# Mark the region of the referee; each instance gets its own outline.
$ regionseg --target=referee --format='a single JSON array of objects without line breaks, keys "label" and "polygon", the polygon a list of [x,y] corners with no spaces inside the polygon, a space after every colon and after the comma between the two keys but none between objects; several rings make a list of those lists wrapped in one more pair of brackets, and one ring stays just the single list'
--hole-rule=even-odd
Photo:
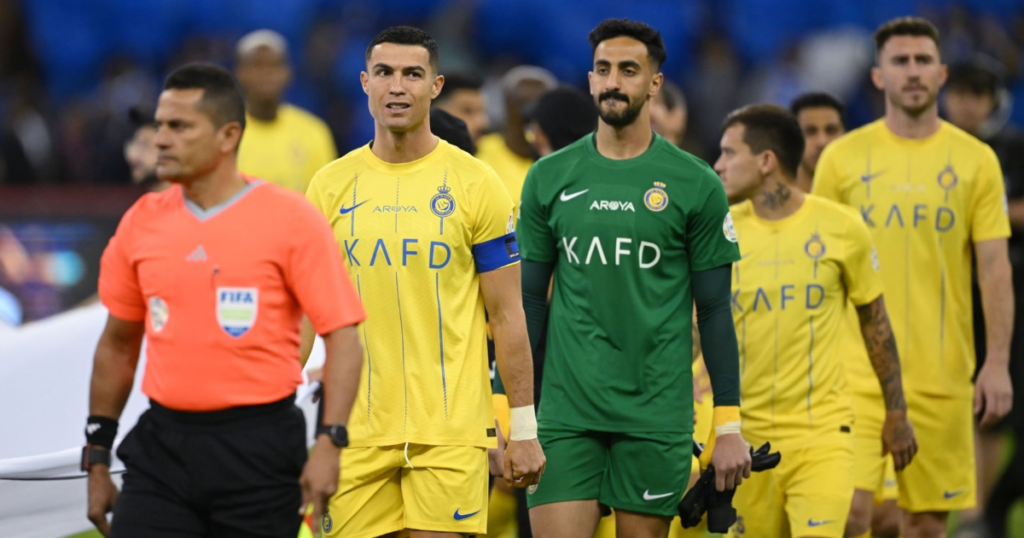
[{"label": "referee", "polygon": [[[321,216],[302,196],[237,172],[236,152],[245,124],[244,100],[236,83],[225,69],[205,64],[189,64],[168,76],[155,113],[158,177],[173,184],[164,192],[147,194],[125,213],[102,258],[98,292],[110,315],[96,349],[82,467],[88,471],[88,517],[104,536],[162,538],[295,537],[304,507],[313,502],[316,519],[339,482],[339,450],[347,444],[346,424],[360,376],[362,353],[355,327],[366,316],[344,269],[330,229]],[[317,442],[307,461],[304,415],[294,404],[294,391],[301,381],[298,326],[304,312],[326,343],[324,424],[317,426]],[[119,418],[132,387],[143,335],[147,340],[147,361],[141,388],[152,403],[117,449],[127,469],[120,496],[110,477],[109,466]],[[112,525],[105,517],[113,510]]]}]

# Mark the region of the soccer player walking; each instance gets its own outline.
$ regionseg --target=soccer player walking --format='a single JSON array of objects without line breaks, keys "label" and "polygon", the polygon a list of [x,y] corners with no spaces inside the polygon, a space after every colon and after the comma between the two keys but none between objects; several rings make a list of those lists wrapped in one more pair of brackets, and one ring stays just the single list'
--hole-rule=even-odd
[{"label": "soccer player walking", "polygon": [[886,414],[878,455],[892,451],[898,470],[909,464],[917,449],[903,394],[899,359],[886,311],[871,235],[856,213],[837,203],[803,193],[797,186],[797,177],[805,142],[797,119],[785,109],[770,105],[756,105],[737,110],[726,118],[717,169],[730,198],[746,200],[732,207],[742,258],[734,267],[732,309],[739,338],[743,434],[756,447],[767,441],[784,455],[778,467],[753,476],[734,498],[738,519],[732,536],[815,537],[842,538],[854,490],[853,406],[844,371],[844,353],[840,346],[846,326],[847,300],[856,307],[863,339],[847,345],[865,347],[884,394]]},{"label": "soccer player walking", "polygon": [[504,460],[505,479],[519,488],[537,484],[544,469],[533,406],[532,366],[520,291],[519,253],[514,234],[513,202],[491,167],[431,134],[429,120],[430,103],[442,90],[437,43],[421,29],[395,26],[380,33],[366,48],[366,70],[360,76],[375,123],[375,140],[320,170],[306,194],[328,219],[370,317],[362,326],[365,364],[349,426],[353,443],[341,454],[346,471],[321,525],[328,536],[375,537],[410,528],[413,537],[486,534],[489,448],[497,448],[487,360],[484,309],[488,311],[499,367],[506,382],[511,410],[509,440]]},{"label": "soccer player walking", "polygon": [[[982,414],[982,426],[995,423],[1011,409],[1012,389],[1008,372],[1009,348],[1013,324],[1013,291],[1006,243],[1010,232],[1000,166],[992,149],[969,134],[939,119],[936,98],[948,72],[940,60],[938,32],[930,22],[917,18],[899,18],[883,24],[875,34],[877,65],[871,72],[874,85],[886,94],[886,117],[854,131],[828,146],[819,161],[812,192],[857,208],[874,237],[903,368],[909,412],[922,448],[914,463],[898,475],[903,537],[944,537],[948,512],[974,506],[976,491],[972,414]],[[987,357],[973,387],[974,359],[971,300],[972,248],[975,253],[986,327]]]},{"label": "soccer player walking", "polygon": [[[528,497],[533,533],[540,538],[592,537],[604,504],[615,509],[618,536],[664,538],[688,482],[692,453],[691,315],[696,302],[707,364],[713,381],[718,440],[712,455],[719,490],[735,488],[750,471],[749,449],[739,434],[739,390],[737,344],[729,310],[730,268],[739,257],[725,194],[719,179],[707,165],[651,132],[649,101],[660,90],[665,49],[659,32],[641,22],[609,19],[602,23],[588,36],[595,55],[589,84],[601,118],[596,132],[537,162],[530,170],[523,193],[518,235],[523,255],[523,292],[531,341],[534,345],[548,322],[542,408],[539,417],[541,442],[550,463],[543,482]],[[547,291],[552,273],[556,276],[548,321]]]},{"label": "soccer player walking", "polygon": [[[147,194],[128,210],[103,255],[98,292],[110,315],[95,354],[83,466],[88,472],[88,516],[103,535],[118,537],[295,537],[307,502],[319,513],[337,486],[338,458],[362,363],[356,326],[365,316],[323,218],[299,195],[239,173],[234,162],[245,123],[244,101],[239,87],[225,70],[211,65],[190,64],[169,75],[155,113],[158,178],[174,185],[163,192]],[[304,312],[326,342],[324,421],[341,426],[320,434],[307,464],[305,417],[294,404],[294,391],[302,381],[298,350],[300,321]],[[131,390],[143,335],[147,340],[147,363],[141,387],[152,403],[117,450],[127,469],[120,497],[109,475],[110,455],[120,416]],[[105,516],[113,508],[112,529]]]}]

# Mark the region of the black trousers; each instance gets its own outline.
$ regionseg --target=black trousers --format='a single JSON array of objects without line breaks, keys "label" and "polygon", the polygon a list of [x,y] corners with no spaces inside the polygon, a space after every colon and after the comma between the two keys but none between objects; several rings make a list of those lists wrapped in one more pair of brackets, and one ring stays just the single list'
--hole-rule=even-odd
[{"label": "black trousers", "polygon": [[122,491],[116,503],[112,526],[112,538],[232,538],[239,537],[294,538],[298,532],[302,517],[299,513],[302,499],[298,481],[307,457],[305,419],[290,397],[274,403],[205,413],[192,413],[173,411],[153,402],[119,447],[117,453],[126,466]]}]

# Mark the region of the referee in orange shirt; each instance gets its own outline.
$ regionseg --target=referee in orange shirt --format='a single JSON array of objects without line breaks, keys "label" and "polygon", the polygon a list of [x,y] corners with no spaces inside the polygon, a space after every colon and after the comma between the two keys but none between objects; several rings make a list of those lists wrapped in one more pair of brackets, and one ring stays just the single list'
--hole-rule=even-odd
[{"label": "referee in orange shirt", "polygon": [[[347,444],[346,424],[360,377],[362,350],[355,327],[366,316],[346,273],[330,229],[320,214],[301,196],[237,172],[236,152],[245,124],[244,99],[230,73],[213,65],[191,64],[174,71],[166,81],[156,111],[157,176],[174,184],[166,192],[146,194],[125,214],[102,259],[98,294],[110,313],[95,354],[83,464],[88,473],[88,516],[102,534],[119,538],[295,537],[306,505],[313,502],[316,518],[339,483],[339,450]],[[326,343],[324,418],[308,463],[304,416],[294,404],[294,393],[301,380],[299,325],[304,312]],[[141,388],[152,403],[117,450],[127,469],[120,496],[108,473],[119,418],[132,386],[143,336],[147,337],[147,362]],[[113,509],[113,524],[105,517]]]}]

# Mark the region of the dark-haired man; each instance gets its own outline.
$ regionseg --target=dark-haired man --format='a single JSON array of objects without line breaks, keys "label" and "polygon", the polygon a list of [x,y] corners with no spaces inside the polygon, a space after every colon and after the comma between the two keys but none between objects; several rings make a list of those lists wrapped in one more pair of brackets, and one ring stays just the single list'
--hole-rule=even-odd
[{"label": "dark-haired man", "polygon": [[[523,292],[531,344],[536,345],[547,323],[547,345],[540,424],[541,441],[551,464],[543,482],[528,497],[534,536],[563,538],[592,537],[604,505],[614,509],[619,536],[664,538],[689,478],[692,446],[691,313],[696,302],[708,368],[715,386],[717,445],[708,451],[717,470],[717,490],[732,489],[749,475],[750,457],[739,431],[739,386],[736,338],[729,310],[730,265],[739,258],[724,191],[710,167],[651,132],[649,100],[660,90],[665,50],[660,33],[642,22],[608,19],[589,34],[594,64],[588,80],[600,116],[596,132],[537,162],[530,170],[524,190],[519,232],[523,256]],[[549,317],[547,297],[551,275],[555,277]]]},{"label": "dark-haired man", "polygon": [[465,123],[474,144],[476,144],[489,127],[485,98],[482,91],[483,81],[479,76],[466,72],[457,72],[446,75],[443,89],[440,94],[434,101],[432,106],[442,110],[461,120]]},{"label": "dark-haired man", "polygon": [[804,151],[796,177],[797,185],[803,192],[810,193],[815,169],[822,152],[827,145],[845,133],[845,127],[843,119],[844,106],[839,100],[827,93],[813,92],[803,94],[794,99],[790,105],[790,111],[796,118],[804,135],[805,145]]},{"label": "dark-haired man", "polygon": [[758,446],[767,441],[784,455],[779,467],[753,476],[737,493],[734,502],[739,517],[732,535],[843,538],[854,487],[853,409],[839,344],[844,328],[847,299],[856,306],[864,341],[850,345],[866,346],[874,372],[882,385],[888,412],[882,442],[885,451],[891,450],[901,470],[917,452],[913,430],[907,418],[898,357],[886,311],[870,233],[853,210],[805,193],[796,187],[795,178],[804,153],[803,135],[797,121],[787,110],[771,105],[756,105],[736,110],[725,119],[720,156],[715,165],[731,198],[745,201],[731,208],[743,256],[733,272],[732,310],[739,338],[743,407],[743,437]]},{"label": "dark-haired man", "polygon": [[520,291],[519,254],[515,239],[512,201],[492,168],[430,133],[429,104],[442,90],[444,78],[438,74],[438,44],[422,30],[403,26],[385,29],[369,43],[365,54],[366,70],[359,75],[375,122],[375,139],[317,172],[306,195],[330,222],[368,312],[368,321],[362,325],[366,366],[351,419],[352,445],[342,453],[346,472],[321,526],[329,536],[374,537],[409,529],[413,538],[486,534],[489,448],[497,447],[486,352],[485,306],[495,343],[498,367],[507,381],[511,421],[504,461],[504,478],[517,488],[537,484],[544,469],[533,404],[532,367]]},{"label": "dark-haired man", "polygon": [[528,128],[534,134],[532,144],[539,157],[544,157],[567,146],[594,131],[598,119],[597,110],[592,98],[579,89],[571,87],[560,87],[546,93],[536,102],[527,108]]},{"label": "dark-haired man", "polygon": [[[163,192],[146,194],[127,211],[102,258],[98,295],[111,313],[95,353],[83,464],[89,475],[88,517],[106,537],[294,537],[306,505],[312,502],[318,515],[337,486],[340,448],[347,443],[344,425],[349,416],[362,363],[356,324],[366,317],[324,221],[303,197],[236,171],[236,151],[245,125],[244,99],[228,72],[213,65],[189,64],[168,76],[155,113],[158,178],[174,185]],[[326,344],[324,419],[331,428],[321,429],[307,464],[305,417],[294,404],[294,393],[302,378],[298,350],[299,324],[304,311]],[[118,420],[130,392],[143,336],[147,338],[147,360],[141,388],[152,404],[116,451],[127,468],[120,497],[109,475],[110,452],[117,435]],[[113,508],[112,530],[105,516]]]},{"label": "dark-haired man", "polygon": [[[974,506],[976,490],[972,415],[980,414],[982,427],[996,422],[1013,407],[1008,365],[1013,319],[1013,292],[1007,245],[1010,227],[1004,202],[1004,188],[1000,167],[993,150],[967,133],[938,119],[937,95],[948,73],[940,58],[937,29],[925,19],[906,17],[884,23],[875,34],[877,65],[871,72],[874,85],[885,93],[886,111],[884,118],[852,132],[825,148],[817,169],[812,192],[858,208],[875,239],[890,312],[902,362],[909,413],[922,449],[914,463],[898,474],[903,537],[944,537],[948,512]],[[975,362],[971,302],[972,246],[975,254],[986,325],[987,358],[972,387]]]}]

